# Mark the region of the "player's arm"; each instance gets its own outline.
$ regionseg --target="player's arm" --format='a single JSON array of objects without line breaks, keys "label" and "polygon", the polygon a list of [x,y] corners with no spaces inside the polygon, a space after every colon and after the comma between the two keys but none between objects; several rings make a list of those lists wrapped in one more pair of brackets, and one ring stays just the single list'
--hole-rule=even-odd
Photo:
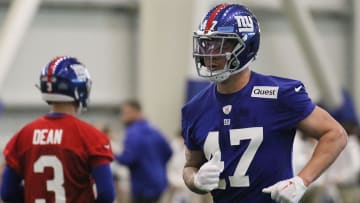
[{"label": "player's arm", "polygon": [[100,157],[95,157],[97,158],[92,158],[91,162],[93,166],[92,168],[92,172],[91,172],[95,182],[96,186],[97,195],[96,200],[97,203],[111,203],[114,201],[115,197],[115,193],[113,181],[113,177],[112,172],[110,168],[110,162],[108,159],[104,159]]},{"label": "player's arm", "polygon": [[302,131],[306,135],[314,138],[318,140],[318,143],[313,153],[311,158],[305,166],[299,173],[298,175],[292,178],[278,182],[273,185],[263,189],[263,192],[271,194],[271,198],[279,202],[286,202],[295,203],[299,201],[305,192],[308,186],[320,176],[324,170],[326,170],[337,157],[346,145],[347,139],[347,134],[340,124],[336,121],[324,110],[316,106],[309,116],[308,116],[297,125],[298,129]]},{"label": "player's arm", "polygon": [[337,157],[344,148],[347,142],[347,134],[343,127],[324,110],[317,106],[309,116],[299,123],[298,128],[300,130],[306,135],[314,138],[318,140],[318,143],[313,153],[311,158],[305,166],[299,173],[298,176],[301,177],[305,185],[307,186],[319,177],[325,169],[327,169],[331,164]]},{"label": "player's arm", "polygon": [[205,194],[208,192],[200,190],[196,187],[195,186],[194,181],[194,177],[195,175],[206,160],[206,159],[202,151],[189,150],[187,148],[185,151],[186,162],[183,171],[183,178],[186,185],[190,190],[196,193],[201,194]]},{"label": "player's arm", "polygon": [[141,140],[139,140],[137,135],[133,133],[128,133],[126,136],[124,143],[124,149],[122,153],[114,156],[116,159],[120,164],[129,166],[134,164],[137,163],[140,158],[141,154],[141,150],[138,150],[142,148],[139,146],[141,142]]},{"label": "player's arm", "polygon": [[167,163],[169,161],[173,154],[173,151],[170,145],[167,140],[163,137],[162,138],[163,152],[164,162]]},{"label": "player's arm", "polygon": [[14,169],[8,166],[5,166],[2,177],[1,190],[1,199],[5,202],[16,202],[14,203],[20,202],[24,202],[24,188],[22,184],[21,183],[23,179],[22,177],[18,175]]},{"label": "player's arm", "polygon": [[114,188],[112,172],[110,168],[110,165],[114,158],[109,139],[101,132],[92,126],[88,126],[83,128],[85,135],[93,135],[85,137],[83,140],[87,148],[88,156],[88,163],[90,167],[91,176],[95,182],[97,194],[96,199],[96,203],[109,203],[114,201],[115,197],[115,192]]}]

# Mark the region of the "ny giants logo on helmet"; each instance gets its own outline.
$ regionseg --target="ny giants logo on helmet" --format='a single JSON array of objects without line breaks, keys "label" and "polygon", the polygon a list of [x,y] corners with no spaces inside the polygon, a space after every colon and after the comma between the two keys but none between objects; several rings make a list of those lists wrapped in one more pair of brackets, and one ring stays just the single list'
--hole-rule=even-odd
[{"label": "ny giants logo on helmet", "polygon": [[251,16],[234,16],[235,20],[236,19],[238,26],[238,31],[241,32],[254,32],[254,24]]},{"label": "ny giants logo on helmet", "polygon": [[78,80],[81,81],[86,81],[86,79],[90,78],[90,75],[87,69],[81,64],[74,64],[72,65],[71,66],[71,67],[74,71],[76,75]]}]

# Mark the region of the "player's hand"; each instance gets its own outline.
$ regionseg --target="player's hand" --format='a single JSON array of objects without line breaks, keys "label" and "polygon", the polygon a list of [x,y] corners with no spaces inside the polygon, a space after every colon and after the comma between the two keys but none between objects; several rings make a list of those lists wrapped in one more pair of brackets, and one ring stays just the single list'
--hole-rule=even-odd
[{"label": "player's hand", "polygon": [[219,179],[220,174],[222,171],[224,166],[222,161],[221,160],[221,155],[219,151],[217,151],[214,155],[211,160],[202,165],[194,177],[194,184],[197,189],[208,192],[218,187],[220,178]]},{"label": "player's hand", "polygon": [[269,187],[263,189],[262,192],[271,194],[271,198],[276,201],[280,203],[298,203],[301,198],[305,192],[307,188],[304,184],[302,179],[298,176],[293,177],[293,178],[281,181]]}]

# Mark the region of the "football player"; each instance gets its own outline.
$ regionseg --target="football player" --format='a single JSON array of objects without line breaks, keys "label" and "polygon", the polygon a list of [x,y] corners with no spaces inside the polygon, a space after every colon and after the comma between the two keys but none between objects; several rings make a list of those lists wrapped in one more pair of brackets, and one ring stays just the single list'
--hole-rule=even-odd
[{"label": "football player", "polygon": [[[314,104],[308,96],[304,86],[300,81],[273,76],[263,75],[250,70],[249,65],[256,57],[260,41],[260,30],[258,20],[248,8],[235,4],[221,4],[210,10],[202,20],[198,29],[194,34],[193,41],[193,51],[198,75],[214,82],[198,94],[182,108],[182,130],[186,148],[186,162],[183,172],[183,177],[186,184],[191,190],[197,193],[204,193],[211,192],[214,202],[233,202],[256,203],[289,202],[294,203],[299,201],[308,187],[336,158],[347,143],[347,135],[343,128],[325,111]],[[317,139],[318,143],[312,157],[305,166],[298,174],[294,175],[292,167],[292,147],[296,129],[303,131],[307,135]]]},{"label": "football player", "polygon": [[[64,203],[77,202],[114,202],[114,189],[109,164],[114,159],[109,141],[99,130],[89,124],[76,118],[76,113],[87,107],[91,84],[90,76],[87,69],[74,57],[64,56],[55,58],[40,72],[40,88],[42,97],[50,106],[50,112],[26,125],[12,137],[4,150],[6,162],[1,189],[1,198],[6,202],[23,202],[48,203],[60,202]],[[92,191],[95,182],[97,195]]]}]

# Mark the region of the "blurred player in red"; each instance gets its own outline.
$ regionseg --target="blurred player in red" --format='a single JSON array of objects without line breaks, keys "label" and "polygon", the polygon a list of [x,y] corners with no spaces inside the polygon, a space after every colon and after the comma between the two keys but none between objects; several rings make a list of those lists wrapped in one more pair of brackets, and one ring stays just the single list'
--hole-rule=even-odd
[{"label": "blurred player in red", "polygon": [[[76,118],[76,113],[87,107],[91,84],[91,80],[87,69],[75,57],[55,57],[42,71],[40,77],[40,88],[43,98],[50,106],[50,112],[23,127],[9,142],[4,151],[6,162],[6,167],[4,171],[1,189],[1,198],[6,202],[67,203],[114,202],[114,190],[111,171],[109,165],[113,158],[111,147],[108,139],[94,127]],[[93,191],[94,182],[96,186],[97,196]]]}]

